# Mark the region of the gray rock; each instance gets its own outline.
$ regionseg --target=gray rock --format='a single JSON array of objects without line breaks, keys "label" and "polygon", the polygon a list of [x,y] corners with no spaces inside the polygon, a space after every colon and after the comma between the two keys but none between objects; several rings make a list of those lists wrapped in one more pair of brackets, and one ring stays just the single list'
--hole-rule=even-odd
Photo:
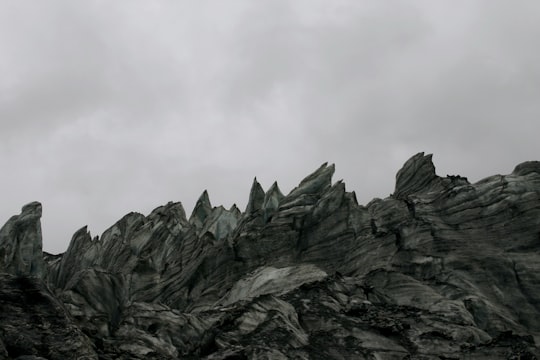
[{"label": "gray rock", "polygon": [[233,214],[234,217],[238,219],[240,218],[242,214],[238,207],[237,208],[236,204],[233,204],[229,210],[229,212]]},{"label": "gray rock", "polygon": [[432,161],[432,154],[426,155],[422,152],[410,158],[398,172],[396,176],[396,184],[394,194],[395,198],[402,199],[408,195],[416,192],[429,190],[431,187],[435,187],[439,183],[440,179],[435,173],[435,168]]},{"label": "gray rock", "polygon": [[529,174],[532,173],[540,174],[540,161],[527,161],[529,162],[524,162],[518,165],[517,165],[512,173],[513,175],[524,176]]},{"label": "gray rock", "polygon": [[192,213],[190,217],[189,222],[198,228],[202,228],[202,227],[207,217],[212,213],[212,208],[207,190],[205,190],[201,195],[198,200]]},{"label": "gray rock", "polygon": [[42,205],[38,202],[33,202],[24,206],[20,215],[13,216],[8,221],[0,230],[0,270],[19,275],[28,275],[42,277],[44,269],[42,250],[42,241],[41,224],[40,220],[42,213]]},{"label": "gray rock", "polygon": [[250,214],[256,211],[261,210],[265,199],[265,193],[257,179],[255,178],[252,185],[248,201],[245,212],[246,214]]},{"label": "gray rock", "polygon": [[221,206],[220,207],[214,208],[209,216],[204,223],[202,227],[201,234],[210,233],[216,240],[220,240],[224,239],[236,228],[240,215],[238,209],[232,208],[231,210],[227,210]]},{"label": "gray rock", "polygon": [[64,306],[44,285],[42,281],[35,277],[16,276],[0,272],[0,332],[1,340],[0,353],[3,359],[36,359],[45,358],[50,360],[71,359],[98,359],[94,343],[74,322],[72,317],[66,310]]},{"label": "gray rock", "polygon": [[[244,214],[236,208],[212,207],[206,191],[200,197],[188,222],[181,203],[170,203],[154,210],[150,215],[129,213],[100,236],[92,239],[86,227],[78,230],[64,254],[15,257],[12,244],[26,243],[26,248],[41,250],[37,206],[30,206],[2,228],[2,271],[13,274],[42,266],[43,280],[31,278],[32,286],[14,288],[10,279],[0,292],[0,304],[9,304],[15,313],[0,323],[0,357],[22,356],[51,358],[49,352],[70,350],[102,359],[174,359],[178,358],[239,359],[427,359],[456,358],[477,359],[538,358],[540,335],[540,175],[538,162],[521,163],[511,174],[491,176],[473,184],[461,176],[438,177],[430,155],[418,154],[409,159],[397,175],[394,195],[359,206],[354,193],[348,192],[342,180],[332,184],[333,166],[323,165],[284,197],[275,182],[266,194],[255,179]],[[58,317],[65,328],[73,330],[65,344],[59,344],[39,321],[47,316]],[[57,311],[24,303],[35,296],[37,287]],[[14,337],[16,325],[24,328],[21,343]]]},{"label": "gray rock", "polygon": [[302,204],[309,205],[317,195],[321,193],[331,186],[331,180],[335,170],[334,164],[328,166],[328,164],[324,163],[313,173],[302,180],[299,185],[295,188],[283,199],[281,207],[283,209]]},{"label": "gray rock", "polygon": [[266,193],[265,193],[263,205],[264,215],[264,222],[268,222],[269,220],[279,208],[280,203],[284,197],[278,185],[275,181]]}]

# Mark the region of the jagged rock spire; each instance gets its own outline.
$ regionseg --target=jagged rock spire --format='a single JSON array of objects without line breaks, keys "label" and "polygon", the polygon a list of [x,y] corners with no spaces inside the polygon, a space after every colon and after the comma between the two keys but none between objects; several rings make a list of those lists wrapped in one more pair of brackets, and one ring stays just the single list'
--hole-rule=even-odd
[{"label": "jagged rock spire", "polygon": [[321,193],[325,190],[331,186],[331,180],[333,175],[335,171],[335,165],[331,164],[329,167],[327,161],[314,172],[302,180],[299,185],[290,192],[286,197],[287,201],[289,201],[302,195],[309,194],[317,194]]},{"label": "jagged rock spire", "polygon": [[28,275],[42,277],[44,265],[42,251],[42,236],[41,227],[42,205],[38,202],[31,202],[23,207],[20,215],[13,216],[8,221],[0,230],[0,247],[1,251],[0,262],[0,271],[4,271],[18,275]]},{"label": "jagged rock spire", "polygon": [[60,288],[64,288],[69,279],[74,276],[76,272],[90,265],[92,261],[89,259],[85,259],[83,255],[94,244],[87,226],[84,226],[73,235],[68,248],[60,262],[59,270],[52,279],[56,286]]},{"label": "jagged rock spire", "polygon": [[265,197],[265,193],[260,184],[255,177],[251,188],[248,203],[246,207],[245,214],[249,214],[256,211],[261,209],[263,205]]},{"label": "jagged rock spire", "polygon": [[239,218],[240,217],[242,213],[241,212],[238,208],[236,204],[233,204],[229,210],[229,212],[235,216],[237,218]]},{"label": "jagged rock spire", "polygon": [[265,195],[263,205],[265,222],[279,207],[279,205],[284,196],[280,190],[277,182],[274,182]]},{"label": "jagged rock spire", "polygon": [[420,152],[410,158],[396,174],[396,184],[394,194],[395,198],[404,198],[408,195],[426,189],[432,185],[439,179],[435,172],[435,167],[432,161],[432,154],[424,155],[424,152]]},{"label": "jagged rock spire", "polygon": [[198,200],[190,217],[189,222],[194,225],[198,228],[201,228],[204,223],[206,219],[212,212],[212,208],[207,190],[204,190]]}]

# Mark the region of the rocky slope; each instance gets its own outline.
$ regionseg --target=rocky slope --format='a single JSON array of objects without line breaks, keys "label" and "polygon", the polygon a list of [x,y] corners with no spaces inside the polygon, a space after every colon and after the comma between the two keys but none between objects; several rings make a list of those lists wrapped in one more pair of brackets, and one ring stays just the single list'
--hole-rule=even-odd
[{"label": "rocky slope", "polygon": [[207,191],[203,192],[189,219],[180,203],[170,203],[156,209],[148,216],[130,212],[100,236],[93,239],[85,227],[75,233],[65,254],[52,255],[41,252],[40,203],[28,204],[0,230],[0,358],[13,359],[340,359],[535,359],[540,355],[540,162],[521,163],[510,175],[496,175],[472,184],[461,176],[437,176],[430,155],[418,154],[409,159],[397,174],[394,194],[384,199],[375,199],[365,206],[357,204],[354,192],[347,192],[342,182],[331,184],[335,166],[324,164],[285,197],[276,183],[265,192],[255,178],[246,209],[212,207]]}]

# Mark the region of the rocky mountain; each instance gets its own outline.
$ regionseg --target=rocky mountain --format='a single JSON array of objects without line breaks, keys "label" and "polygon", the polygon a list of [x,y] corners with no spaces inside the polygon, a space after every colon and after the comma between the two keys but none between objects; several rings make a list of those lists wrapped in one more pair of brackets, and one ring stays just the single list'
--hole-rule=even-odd
[{"label": "rocky mountain", "polygon": [[282,194],[276,182],[265,192],[255,178],[246,209],[213,207],[205,190],[188,219],[181,203],[168,203],[147,215],[129,213],[101,235],[93,239],[85,226],[74,234],[67,251],[57,256],[41,252],[40,203],[25,205],[20,215],[12,217],[0,231],[0,359],[378,359],[537,359],[540,349],[540,161],[519,164],[510,175],[494,175],[473,184],[461,176],[438,177],[430,155],[418,154],[409,159],[397,174],[395,191],[391,196],[359,206],[354,193],[346,191],[344,182],[331,183],[335,166],[324,164],[287,195]]}]

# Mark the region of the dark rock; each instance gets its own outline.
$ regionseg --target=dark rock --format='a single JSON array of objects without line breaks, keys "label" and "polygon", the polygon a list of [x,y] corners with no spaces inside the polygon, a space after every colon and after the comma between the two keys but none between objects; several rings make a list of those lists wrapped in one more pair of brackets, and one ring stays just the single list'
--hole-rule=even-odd
[{"label": "dark rock", "polygon": [[294,206],[305,205],[311,205],[321,193],[331,186],[331,180],[335,170],[334,164],[329,166],[325,162],[321,167],[301,181],[299,185],[290,192],[282,201],[280,208],[286,209]]},{"label": "dark rock", "polygon": [[74,322],[72,317],[66,310],[64,306],[46,287],[37,277],[16,276],[0,272],[0,328],[1,340],[0,353],[6,359],[24,358],[33,359],[45,358],[53,360],[81,358],[88,359],[98,359],[93,342],[80,329]]},{"label": "dark rock", "polygon": [[524,162],[516,166],[513,172],[512,173],[513,175],[524,176],[534,172],[534,173],[539,174],[540,174],[540,161],[527,161],[529,162]]},{"label": "dark rock", "polygon": [[[537,161],[519,164],[511,175],[495,175],[472,184],[462,176],[438,177],[430,155],[418,154],[409,159],[397,175],[394,195],[361,206],[341,181],[331,184],[335,166],[324,164],[284,197],[275,182],[266,193],[255,179],[244,214],[236,208],[212,207],[206,191],[200,197],[188,222],[181,203],[172,203],[156,208],[150,215],[128,214],[98,237],[92,238],[86,227],[76,232],[66,253],[59,255],[41,254],[40,207],[32,204],[2,227],[0,281],[0,358],[46,359],[83,357],[105,359],[353,359],[534,359],[539,357],[540,323],[540,174]],[[15,277],[22,272],[36,277]]]},{"label": "dark rock", "polygon": [[259,183],[255,177],[252,185],[248,201],[245,212],[246,214],[250,214],[258,210],[261,210],[265,199],[265,195],[264,191]]},{"label": "dark rock", "polygon": [[201,195],[198,200],[192,213],[190,217],[189,222],[198,228],[202,228],[202,227],[207,217],[212,213],[212,208],[207,190],[205,190]]},{"label": "dark rock", "polygon": [[43,276],[44,266],[42,252],[42,241],[41,224],[40,220],[42,213],[42,205],[38,202],[33,202],[24,206],[20,215],[13,216],[0,230],[0,269],[14,274],[21,275]]},{"label": "dark rock", "polygon": [[264,214],[264,218],[265,222],[268,222],[277,210],[279,207],[280,203],[284,197],[278,186],[277,182],[274,182],[270,189],[265,193],[263,205]]},{"label": "dark rock", "polygon": [[432,187],[437,186],[440,179],[435,172],[435,168],[432,161],[432,154],[426,155],[422,152],[410,158],[398,172],[396,176],[396,184],[394,194],[394,198],[403,199],[408,195],[423,191],[427,191]]},{"label": "dark rock", "polygon": [[238,207],[237,208],[236,204],[233,204],[229,210],[230,213],[233,214],[234,217],[238,219],[240,218],[242,214]]}]

